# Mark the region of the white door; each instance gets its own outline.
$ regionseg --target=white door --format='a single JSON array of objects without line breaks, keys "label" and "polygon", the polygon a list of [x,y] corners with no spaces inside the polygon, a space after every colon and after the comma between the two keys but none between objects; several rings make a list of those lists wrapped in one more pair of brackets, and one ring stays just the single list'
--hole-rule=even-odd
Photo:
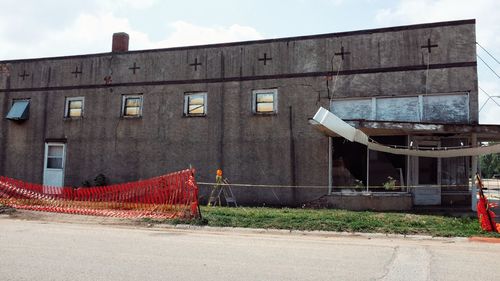
[{"label": "white door", "polygon": [[[45,146],[44,169],[43,180],[43,186],[49,186],[62,187],[64,184],[64,177],[65,155],[65,143],[46,143]],[[56,190],[52,191],[46,193],[61,193]]]}]

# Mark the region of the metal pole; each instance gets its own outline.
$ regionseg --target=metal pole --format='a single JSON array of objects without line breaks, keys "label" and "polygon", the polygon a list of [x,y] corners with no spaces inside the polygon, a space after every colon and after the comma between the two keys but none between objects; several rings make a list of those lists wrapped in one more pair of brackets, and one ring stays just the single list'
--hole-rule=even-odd
[{"label": "metal pole", "polygon": [[370,151],[367,146],[367,155],[366,162],[367,160],[366,164],[367,168],[366,181],[366,190],[368,193],[369,189],[369,167],[370,169],[369,162],[369,153]]},{"label": "metal pole", "polygon": [[328,137],[328,144],[329,146],[328,151],[328,155],[329,159],[328,160],[328,195],[331,195],[332,191],[332,137]]},{"label": "metal pole", "polygon": [[[471,208],[473,211],[477,211],[477,188],[475,184],[475,178],[476,174],[478,171],[478,156],[472,156],[472,171],[470,177],[471,175]],[[477,137],[476,133],[472,133],[471,137],[471,141],[472,147],[477,147]]]}]

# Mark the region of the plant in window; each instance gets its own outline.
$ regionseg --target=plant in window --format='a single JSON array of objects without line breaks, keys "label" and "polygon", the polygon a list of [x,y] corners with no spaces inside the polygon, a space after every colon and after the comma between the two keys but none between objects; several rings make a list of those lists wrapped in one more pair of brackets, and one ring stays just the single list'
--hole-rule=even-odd
[{"label": "plant in window", "polygon": [[357,188],[364,188],[365,186],[361,180],[356,179],[355,181],[354,179],[354,187]]},{"label": "plant in window", "polygon": [[390,176],[388,176],[387,179],[387,181],[383,183],[383,186],[385,190],[396,190],[396,180]]}]

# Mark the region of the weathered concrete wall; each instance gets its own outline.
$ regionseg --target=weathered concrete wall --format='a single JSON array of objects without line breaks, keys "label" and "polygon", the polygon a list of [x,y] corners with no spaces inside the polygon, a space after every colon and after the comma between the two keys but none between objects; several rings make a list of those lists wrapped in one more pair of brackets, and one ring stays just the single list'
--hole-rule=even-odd
[{"label": "weathered concrete wall", "polygon": [[[6,140],[4,174],[32,181],[42,182],[44,141],[48,139],[67,139],[66,184],[77,185],[86,179],[92,179],[99,173],[103,173],[116,183],[154,176],[169,171],[186,168],[191,164],[198,169],[200,180],[211,181],[217,168],[222,167],[230,181],[248,183],[291,184],[294,172],[297,184],[324,184],[327,142],[324,138],[308,125],[308,118],[316,111],[317,93],[302,93],[292,86],[281,87],[276,81],[266,81],[264,88],[277,87],[279,92],[279,114],[269,116],[256,116],[251,111],[251,91],[257,87],[253,82],[217,84],[177,85],[41,92],[36,94],[21,92],[11,93],[9,100],[19,98],[31,98],[30,119],[21,124],[3,119],[4,132],[3,136]],[[183,117],[184,92],[208,91],[207,117]],[[144,103],[142,118],[120,118],[122,94],[143,93]],[[83,119],[63,119],[65,96],[85,96],[85,114]],[[291,154],[290,125],[294,136],[295,154]],[[296,165],[292,172],[292,157]],[[308,154],[300,155],[306,148]],[[290,120],[290,105],[293,114]]]},{"label": "weathered concrete wall", "polygon": [[382,211],[398,211],[411,210],[413,206],[411,194],[405,193],[374,193],[367,195],[357,193],[349,194],[336,193],[323,198],[325,201],[323,206],[328,208],[345,209],[359,211],[369,210]]},{"label": "weathered concrete wall", "polygon": [[[338,69],[341,70],[335,93],[335,97],[354,97],[411,95],[429,93],[448,93],[456,91],[471,91],[471,121],[477,123],[477,82],[475,38],[475,25],[472,20],[463,22],[444,23],[439,26],[433,25],[342,33],[301,38],[291,38],[219,45],[154,50],[47,59],[13,61],[0,63],[8,65],[12,75],[11,88],[73,87],[78,86],[103,85],[105,76],[111,76],[113,84],[146,82],[151,83],[199,83],[201,79],[210,82],[249,79],[255,80],[289,77],[336,74]],[[426,48],[429,39],[436,47]],[[18,75],[25,72],[31,76],[22,78]],[[201,64],[194,69],[195,60]],[[345,56],[338,55],[343,48]],[[263,61],[264,55],[272,60]],[[129,69],[134,66],[141,68],[135,70]],[[0,89],[4,89],[7,85],[0,85]]]},{"label": "weathered concrete wall", "polygon": [[[198,169],[198,181],[213,181],[216,168],[223,167],[226,178],[238,183],[300,185],[327,185],[327,139],[310,127],[308,121],[320,106],[327,107],[334,80],[324,79],[340,71],[334,97],[400,96],[420,94],[426,91],[437,92],[470,91],[471,121],[477,123],[477,84],[474,21],[459,22],[315,36],[204,46],[81,56],[0,62],[10,72],[0,74],[0,115],[5,117],[14,98],[31,98],[30,119],[23,123],[1,120],[0,174],[36,182],[42,182],[44,142],[51,139],[64,139],[67,143],[67,160],[65,179],[66,185],[79,185],[83,180],[92,179],[99,173],[105,174],[113,183],[146,178],[192,165]],[[261,116],[252,114],[252,90],[277,88],[279,112],[275,115]],[[203,117],[183,117],[184,92],[207,91],[207,115]],[[121,97],[125,94],[142,94],[144,98],[143,117],[134,119],[120,117]],[[63,118],[65,97],[85,96],[85,118],[74,120]],[[438,46],[429,51],[422,47],[429,40]],[[338,55],[342,48],[351,54]],[[429,80],[426,84],[427,67],[429,67]],[[254,196],[250,190],[242,196]],[[105,82],[105,77],[111,77],[112,83]],[[264,55],[272,60],[263,61]],[[30,76],[19,76],[25,72]]]}]

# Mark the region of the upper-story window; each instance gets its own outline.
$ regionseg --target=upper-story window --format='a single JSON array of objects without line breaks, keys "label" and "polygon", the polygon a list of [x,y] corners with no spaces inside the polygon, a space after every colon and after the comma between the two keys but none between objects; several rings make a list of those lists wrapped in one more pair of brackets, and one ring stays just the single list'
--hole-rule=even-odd
[{"label": "upper-story window", "polygon": [[79,118],[83,117],[84,109],[84,97],[68,97],[66,98],[65,107],[65,112],[64,117],[67,118]]},{"label": "upper-story window", "polygon": [[278,103],[277,96],[278,92],[277,89],[266,89],[262,90],[253,90],[253,103],[252,107],[255,114],[277,114],[277,101]]},{"label": "upper-story window", "polygon": [[199,92],[197,93],[186,93],[184,97],[184,115],[187,116],[205,116],[207,111],[207,93],[203,92]]},{"label": "upper-story window", "polygon": [[13,100],[12,105],[6,117],[6,119],[8,119],[16,121],[21,121],[28,120],[29,118],[29,108],[30,100],[28,99],[15,99],[17,100]]},{"label": "upper-story window", "polygon": [[142,116],[142,112],[143,96],[141,95],[123,95],[122,100],[122,116],[125,117],[140,117]]}]

